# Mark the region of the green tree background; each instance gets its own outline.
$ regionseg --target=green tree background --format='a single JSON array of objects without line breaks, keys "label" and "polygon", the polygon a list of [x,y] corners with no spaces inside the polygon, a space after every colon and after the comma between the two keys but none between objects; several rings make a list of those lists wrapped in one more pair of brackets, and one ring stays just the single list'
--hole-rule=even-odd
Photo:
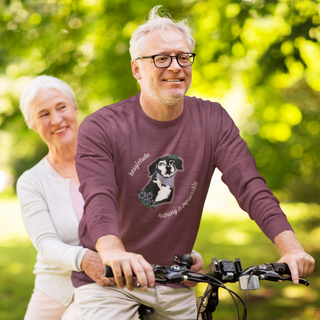
[{"label": "green tree background", "polygon": [[61,78],[71,85],[76,94],[80,109],[80,120],[90,113],[105,105],[124,99],[138,92],[139,88],[131,73],[128,43],[133,31],[144,19],[151,7],[160,3],[177,19],[188,17],[197,42],[193,86],[188,94],[219,101],[228,94],[235,97],[232,103],[240,116],[235,119],[257,162],[258,167],[272,189],[277,191],[281,200],[290,201],[320,202],[319,144],[320,132],[319,118],[320,64],[320,30],[319,1],[279,1],[245,0],[241,1],[217,0],[207,1],[177,0],[169,1],[85,0],[81,1],[61,0],[42,0],[10,1],[0,0],[0,148],[1,152],[0,169],[11,174],[13,185],[20,174],[39,160],[47,150],[37,135],[27,129],[23,121],[18,106],[19,95],[24,87],[35,75],[48,74]]},{"label": "green tree background", "polygon": [[[21,91],[33,77],[43,74],[56,76],[71,85],[77,96],[80,121],[87,115],[104,106],[129,97],[139,92],[139,87],[132,75],[128,45],[131,35],[138,25],[143,22],[151,8],[160,4],[177,20],[188,17],[197,43],[195,51],[197,55],[193,70],[193,84],[188,94],[221,102],[233,117],[257,162],[259,171],[282,202],[308,204],[302,215],[303,224],[312,231],[320,226],[320,143],[320,0],[208,0],[204,1],[184,0],[76,0],[0,0],[0,198],[15,195],[15,183],[20,174],[35,164],[46,154],[47,148],[37,134],[27,128],[18,107]],[[319,247],[313,247],[316,252],[320,251]]]}]

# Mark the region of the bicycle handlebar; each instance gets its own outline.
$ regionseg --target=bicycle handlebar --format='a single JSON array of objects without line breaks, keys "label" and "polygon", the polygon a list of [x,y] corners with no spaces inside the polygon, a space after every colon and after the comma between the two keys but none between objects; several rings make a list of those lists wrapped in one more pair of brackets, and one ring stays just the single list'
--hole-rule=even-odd
[{"label": "bicycle handlebar", "polygon": [[[275,281],[292,281],[289,268],[286,263],[268,263],[255,265],[243,270],[240,259],[236,257],[235,262],[231,260],[222,259],[218,261],[217,258],[213,258],[211,263],[206,270],[204,274],[197,273],[190,270],[192,263],[192,257],[188,253],[181,256],[175,255],[174,262],[177,264],[169,266],[152,265],[156,282],[163,284],[172,283],[178,283],[187,280],[199,283],[202,282],[207,282],[212,277],[223,283],[239,282],[241,290],[256,290],[260,288],[259,283],[260,280]],[[104,277],[113,277],[112,269],[108,266],[104,266]],[[309,281],[300,278],[298,282],[307,286],[309,285]]]},{"label": "bicycle handlebar", "polygon": [[[190,254],[184,254],[180,256],[175,255],[173,261],[175,264],[170,266],[152,265],[156,282],[163,284],[174,283],[179,283],[186,280],[198,283],[203,282],[208,283],[207,289],[202,297],[198,297],[196,302],[197,310],[197,319],[212,319],[212,314],[215,310],[219,302],[218,295],[218,288],[225,288],[230,294],[235,303],[237,309],[238,319],[240,319],[238,307],[234,297],[235,296],[241,301],[244,307],[243,314],[243,319],[247,318],[246,302],[243,302],[241,298],[234,292],[227,288],[223,283],[230,283],[239,282],[240,289],[248,291],[260,289],[260,280],[277,281],[292,281],[289,266],[285,263],[267,263],[252,266],[243,270],[240,258],[236,258],[235,261],[223,259],[212,258],[212,261],[203,274],[190,270],[193,260]],[[104,276],[109,277],[113,277],[112,269],[108,266],[104,266]],[[308,286],[310,281],[300,278],[299,283]],[[143,306],[147,311],[152,313],[151,308]]]}]

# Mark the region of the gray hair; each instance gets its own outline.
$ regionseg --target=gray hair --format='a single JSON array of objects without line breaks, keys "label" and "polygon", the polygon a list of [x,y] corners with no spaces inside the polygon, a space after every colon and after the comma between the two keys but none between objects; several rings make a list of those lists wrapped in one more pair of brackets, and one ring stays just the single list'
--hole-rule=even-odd
[{"label": "gray hair", "polygon": [[24,117],[26,124],[31,130],[34,126],[32,118],[31,104],[34,100],[39,92],[43,89],[55,89],[66,95],[73,103],[76,110],[77,106],[75,95],[73,91],[69,85],[63,81],[57,78],[50,76],[45,75],[41,75],[34,78],[24,89],[20,97],[20,108]]},{"label": "gray hair", "polygon": [[148,19],[144,24],[140,25],[137,29],[133,34],[130,41],[130,51],[131,59],[133,60],[139,57],[145,52],[147,48],[146,37],[148,33],[152,31],[159,30],[161,35],[165,40],[165,29],[177,29],[183,33],[187,40],[189,44],[190,50],[193,51],[195,46],[195,40],[191,34],[191,30],[187,24],[188,22],[186,19],[176,22],[172,19],[170,15],[160,15],[159,10],[162,7],[159,5],[150,10],[149,14]]}]

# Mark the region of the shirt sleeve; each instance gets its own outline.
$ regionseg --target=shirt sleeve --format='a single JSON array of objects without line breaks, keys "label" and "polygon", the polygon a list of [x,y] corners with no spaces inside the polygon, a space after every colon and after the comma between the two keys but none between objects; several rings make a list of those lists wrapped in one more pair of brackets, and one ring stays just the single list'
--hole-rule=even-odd
[{"label": "shirt sleeve", "polygon": [[[110,234],[116,235],[120,238],[119,224],[116,200],[118,189],[115,176],[114,153],[114,148],[111,142],[112,130],[109,123],[102,117],[96,113],[84,119],[79,129],[77,154],[75,158],[78,175],[80,182],[80,190],[85,201],[84,210],[84,215],[80,224],[89,234],[91,245],[94,246],[97,240],[102,236]],[[82,231],[80,230],[80,238]]]},{"label": "shirt sleeve", "polygon": [[58,233],[52,221],[48,207],[37,181],[32,175],[26,172],[19,179],[17,185],[17,194],[21,209],[21,213],[26,230],[31,241],[37,251],[42,256],[37,258],[38,259],[44,258],[43,263],[52,264],[59,268],[66,270],[82,271],[81,266],[82,259],[87,251],[88,250],[80,246],[75,246],[64,243]]},{"label": "shirt sleeve", "polygon": [[251,155],[245,142],[239,135],[239,130],[225,110],[221,107],[221,121],[216,136],[215,161],[217,167],[222,173],[222,180],[228,187],[231,192],[235,197],[240,207],[249,214],[250,218],[254,220],[261,229],[271,241],[281,232],[287,230],[293,230],[281,208],[278,200],[267,186],[265,180],[258,172],[254,158]]}]

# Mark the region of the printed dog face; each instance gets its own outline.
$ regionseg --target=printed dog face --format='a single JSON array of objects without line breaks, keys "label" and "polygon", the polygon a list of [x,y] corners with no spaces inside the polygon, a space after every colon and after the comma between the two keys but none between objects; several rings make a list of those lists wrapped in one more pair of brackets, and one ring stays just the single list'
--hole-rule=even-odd
[{"label": "printed dog face", "polygon": [[148,183],[144,188],[143,191],[138,190],[138,197],[141,202],[148,208],[154,209],[157,205],[168,202],[171,202],[174,192],[174,176],[177,170],[183,170],[182,165],[182,160],[178,158],[178,156],[170,154],[170,155],[159,158],[148,167],[149,171],[149,175],[152,176]]},{"label": "printed dog face", "polygon": [[182,165],[182,160],[173,158],[173,156],[165,156],[163,157],[158,159],[153,163],[149,166],[149,175],[154,175],[157,171],[161,176],[165,178],[169,178],[173,176],[175,174],[176,170],[183,170]]}]

